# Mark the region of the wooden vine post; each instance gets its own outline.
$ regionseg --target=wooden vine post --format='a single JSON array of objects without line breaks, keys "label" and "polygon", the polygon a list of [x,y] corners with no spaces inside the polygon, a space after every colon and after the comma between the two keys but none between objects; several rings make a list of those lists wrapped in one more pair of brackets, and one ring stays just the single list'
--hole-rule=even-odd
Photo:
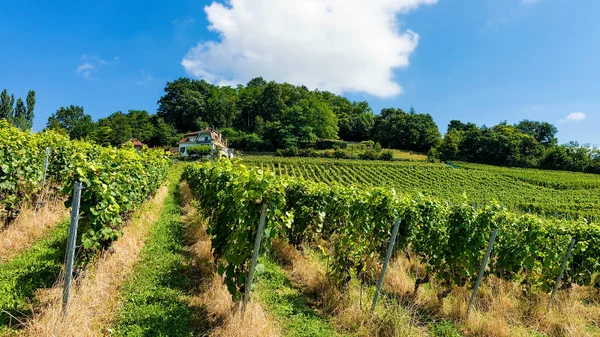
[{"label": "wooden vine post", "polygon": [[245,288],[245,292],[242,305],[242,313],[244,313],[247,305],[250,299],[250,295],[252,283],[259,253],[263,234],[264,233],[266,218],[267,204],[263,204],[262,206],[259,225],[256,236],[253,250],[251,263],[246,280]]}]

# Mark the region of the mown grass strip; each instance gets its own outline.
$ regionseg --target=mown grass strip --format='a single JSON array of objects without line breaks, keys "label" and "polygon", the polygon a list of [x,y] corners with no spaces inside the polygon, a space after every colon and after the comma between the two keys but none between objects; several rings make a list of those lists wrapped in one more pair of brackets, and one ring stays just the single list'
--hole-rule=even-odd
[{"label": "mown grass strip", "polygon": [[284,330],[286,336],[294,337],[307,336],[344,336],[337,333],[331,324],[322,317],[317,314],[311,307],[306,297],[292,285],[283,269],[267,257],[263,257],[259,262],[264,265],[264,271],[262,271],[258,277],[256,288],[256,295],[267,311],[275,317],[281,324]]},{"label": "mown grass strip", "polygon": [[178,186],[173,182],[169,187],[169,193],[165,200],[165,204],[159,220],[155,224],[150,238],[141,254],[141,260],[134,270],[132,275],[125,285],[122,292],[122,306],[116,317],[116,323],[111,333],[116,336],[190,336],[195,335],[198,328],[198,318],[205,314],[188,305],[185,299],[186,294],[193,288],[193,281],[188,278],[190,265],[185,252],[183,239],[184,225],[181,218],[181,208],[179,204]]},{"label": "mown grass strip", "polygon": [[37,289],[49,287],[55,283],[61,271],[64,258],[65,243],[68,232],[68,221],[64,221],[46,238],[41,240],[30,248],[6,263],[0,265],[0,331],[19,324],[18,319],[31,315],[31,306],[35,301],[35,293]]}]

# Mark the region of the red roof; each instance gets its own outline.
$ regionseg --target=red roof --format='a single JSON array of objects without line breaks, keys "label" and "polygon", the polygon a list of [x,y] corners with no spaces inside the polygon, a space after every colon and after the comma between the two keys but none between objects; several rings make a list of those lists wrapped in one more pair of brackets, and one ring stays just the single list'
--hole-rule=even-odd
[{"label": "red roof", "polygon": [[137,139],[130,139],[130,140],[124,143],[123,145],[128,144],[126,143],[131,143],[136,147],[142,147],[147,145],[143,143]]}]

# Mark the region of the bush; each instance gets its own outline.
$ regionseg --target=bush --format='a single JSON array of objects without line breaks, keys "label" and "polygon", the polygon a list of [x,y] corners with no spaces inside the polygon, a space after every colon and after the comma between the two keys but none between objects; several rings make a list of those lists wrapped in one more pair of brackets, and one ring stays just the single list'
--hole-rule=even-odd
[{"label": "bush", "polygon": [[263,150],[266,146],[263,140],[257,135],[253,133],[247,134],[242,132],[238,132],[238,135],[234,137],[228,138],[229,144],[231,148],[239,149],[247,151],[254,151]]},{"label": "bush", "polygon": [[391,161],[393,158],[393,152],[390,150],[383,150],[379,155],[379,159],[382,160]]},{"label": "bush", "polygon": [[334,159],[335,158],[339,159],[348,158],[349,154],[344,150],[340,149],[335,149],[337,150],[334,150],[332,155]]},{"label": "bush", "polygon": [[319,149],[323,150],[324,149],[344,149],[347,147],[347,143],[343,141],[339,140],[323,139],[319,140],[315,143],[315,149]]},{"label": "bush", "polygon": [[187,153],[188,151],[189,155],[196,158],[197,157],[204,156],[212,154],[213,150],[211,146],[207,145],[196,145],[187,148]]},{"label": "bush", "polygon": [[373,151],[375,150],[369,149],[371,150],[366,150],[362,152],[359,154],[359,158],[365,160],[376,160],[377,158],[377,152]]},{"label": "bush", "polygon": [[374,145],[374,141],[370,140],[366,140],[368,141],[362,141],[360,144],[364,147],[368,149],[372,149]]},{"label": "bush", "polygon": [[319,157],[319,153],[316,150],[312,149],[304,149],[300,150],[298,155],[301,157]]},{"label": "bush", "polygon": [[378,142],[374,145],[373,149],[378,153],[381,152],[382,148],[381,144]]},{"label": "bush", "polygon": [[292,157],[297,156],[299,155],[299,151],[297,147],[290,147],[283,149],[279,149],[276,151],[279,156],[286,157]]}]

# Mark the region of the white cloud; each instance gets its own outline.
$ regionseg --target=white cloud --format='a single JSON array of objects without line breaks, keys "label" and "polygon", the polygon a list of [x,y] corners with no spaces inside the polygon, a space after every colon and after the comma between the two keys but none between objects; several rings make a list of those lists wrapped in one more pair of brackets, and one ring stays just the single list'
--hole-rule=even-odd
[{"label": "white cloud", "polygon": [[224,84],[244,83],[256,76],[262,76],[268,80],[284,81],[335,92],[363,92],[382,97],[393,96],[402,93],[402,87],[394,81],[394,70],[408,66],[410,56],[418,44],[419,35],[409,29],[403,30],[396,16],[425,5],[435,4],[437,0],[279,0],[229,0],[226,5],[215,1],[205,9],[211,30],[219,33],[219,41],[200,42],[186,54],[181,63],[189,74],[215,83]]},{"label": "white cloud", "polygon": [[559,122],[563,123],[568,122],[576,122],[584,120],[587,117],[585,113],[581,112],[575,112],[568,114],[565,119],[561,119]]},{"label": "white cloud", "polygon": [[[113,63],[105,60],[97,56],[84,54],[79,58],[82,62],[76,70],[76,72],[81,74],[86,78],[90,79],[93,73],[98,70],[101,66],[107,66]],[[118,61],[118,57],[114,57],[114,62]]]},{"label": "white cloud", "polygon": [[176,25],[176,24],[180,24],[182,25],[195,23],[195,19],[189,16],[187,16],[182,19],[174,19],[172,23]]},{"label": "white cloud", "polygon": [[85,62],[78,67],[76,71],[77,73],[81,73],[84,77],[88,78],[92,77],[91,76],[92,71],[96,69],[96,67],[89,63]]}]

